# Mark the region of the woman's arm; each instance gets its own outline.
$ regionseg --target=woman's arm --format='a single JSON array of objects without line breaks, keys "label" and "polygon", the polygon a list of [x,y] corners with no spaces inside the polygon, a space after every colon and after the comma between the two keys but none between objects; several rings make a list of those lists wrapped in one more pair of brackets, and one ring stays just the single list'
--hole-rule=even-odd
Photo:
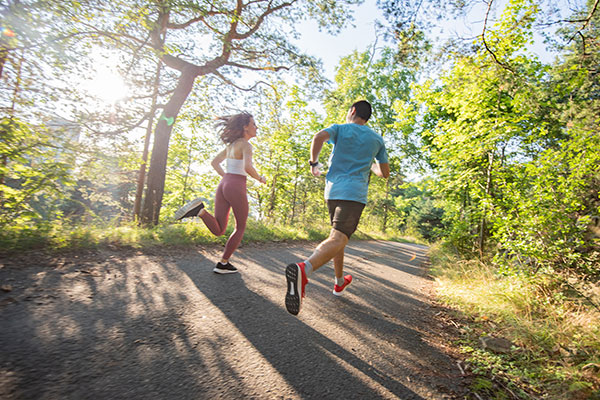
[{"label": "woman's arm", "polygon": [[266,178],[258,174],[253,165],[252,158],[252,146],[247,142],[244,143],[243,151],[244,169],[248,175],[262,183],[266,183]]},{"label": "woman's arm", "polygon": [[212,160],[211,165],[221,177],[225,175],[225,173],[220,164],[225,160],[226,156],[226,149],[222,151]]}]

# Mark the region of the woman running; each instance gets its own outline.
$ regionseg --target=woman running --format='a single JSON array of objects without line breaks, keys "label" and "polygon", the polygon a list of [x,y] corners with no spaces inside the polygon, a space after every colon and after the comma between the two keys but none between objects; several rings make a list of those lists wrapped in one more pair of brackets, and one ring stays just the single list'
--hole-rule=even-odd
[{"label": "woman running", "polygon": [[[216,190],[215,199],[214,216],[207,212],[201,198],[194,199],[186,204],[175,213],[175,219],[180,220],[187,217],[199,216],[211,232],[217,236],[223,235],[227,227],[230,209],[233,209],[235,221],[235,229],[227,241],[221,260],[217,263],[213,271],[220,274],[236,273],[237,269],[228,261],[241,242],[245,230],[249,209],[246,188],[246,180],[247,174],[261,183],[266,183],[266,178],[258,174],[253,165],[252,158],[252,147],[248,140],[256,137],[257,127],[251,114],[245,112],[243,113],[229,116],[219,117],[217,125],[221,130],[220,137],[226,145],[225,149],[218,154],[211,162],[212,166],[222,178]],[[220,164],[226,160],[225,172]]]}]

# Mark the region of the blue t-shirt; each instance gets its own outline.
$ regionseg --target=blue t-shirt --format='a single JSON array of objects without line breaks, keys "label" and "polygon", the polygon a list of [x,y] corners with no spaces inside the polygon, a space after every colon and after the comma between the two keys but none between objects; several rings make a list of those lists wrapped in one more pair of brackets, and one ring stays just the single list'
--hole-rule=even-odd
[{"label": "blue t-shirt", "polygon": [[371,164],[374,158],[380,163],[388,163],[388,157],[382,137],[373,131],[369,126],[352,123],[345,124],[335,124],[325,129],[330,135],[329,143],[334,145],[330,159],[330,165],[326,177],[325,196],[326,200],[348,200],[367,204],[368,182]]}]

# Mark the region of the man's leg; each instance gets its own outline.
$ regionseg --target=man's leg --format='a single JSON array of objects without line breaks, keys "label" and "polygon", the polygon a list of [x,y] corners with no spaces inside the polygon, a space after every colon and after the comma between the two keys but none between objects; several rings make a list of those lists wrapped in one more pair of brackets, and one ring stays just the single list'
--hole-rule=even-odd
[{"label": "man's leg", "polygon": [[[329,237],[319,244],[313,253],[308,259],[308,260],[312,266],[312,270],[315,271],[333,258],[336,257],[341,258],[341,262],[343,263],[343,257],[344,249],[349,240],[347,235],[335,229],[332,229]],[[336,268],[336,277],[337,275],[337,266]]]},{"label": "man's leg", "polygon": [[344,259],[345,247],[335,255],[333,259],[334,263],[335,277],[335,283],[333,291],[333,294],[338,296],[342,295],[343,290],[352,282],[352,276],[343,274],[344,263]]},{"label": "man's leg", "polygon": [[343,279],[343,268],[344,260],[345,246],[334,256],[333,260],[334,264],[334,268],[336,280],[340,280]]},{"label": "man's leg", "polygon": [[286,275],[287,285],[285,302],[288,312],[294,315],[299,314],[305,293],[305,287],[308,282],[308,276],[332,259],[334,259],[334,266],[336,273],[336,282],[334,288],[334,294],[339,295],[352,280],[351,276],[337,278],[338,274],[343,275],[344,250],[349,238],[356,229],[365,204],[351,201],[335,200],[328,200],[328,206],[332,228],[330,235],[327,239],[320,243],[312,254],[306,261],[302,262],[289,264],[286,268]]},{"label": "man's leg", "polygon": [[306,262],[289,264],[286,268],[286,274],[287,286],[285,300],[286,307],[289,313],[297,316],[301,308],[305,291],[305,287],[308,282],[306,267],[311,264],[309,274],[323,265],[341,252],[343,253],[344,248],[348,241],[348,237],[342,232],[332,229],[329,237],[318,245],[316,249]]},{"label": "man's leg", "polygon": [[[355,202],[334,200],[328,202],[328,207],[333,230],[340,232],[346,237],[345,244],[340,248],[338,252],[333,255],[333,260],[335,275],[335,281],[333,294],[339,296],[352,281],[352,276],[348,275],[344,276],[344,263],[345,247],[350,237],[357,227],[365,204]],[[308,276],[317,268],[311,269],[310,258],[305,263],[305,271]]]}]

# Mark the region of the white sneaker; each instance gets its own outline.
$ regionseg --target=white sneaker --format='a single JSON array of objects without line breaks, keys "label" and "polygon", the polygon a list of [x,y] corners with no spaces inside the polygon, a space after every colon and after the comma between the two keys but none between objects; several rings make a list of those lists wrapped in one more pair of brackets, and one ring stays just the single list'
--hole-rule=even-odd
[{"label": "white sneaker", "polygon": [[176,211],[174,215],[175,220],[180,220],[184,218],[190,217],[197,216],[200,211],[204,208],[203,198],[199,197],[192,200],[187,203]]}]

